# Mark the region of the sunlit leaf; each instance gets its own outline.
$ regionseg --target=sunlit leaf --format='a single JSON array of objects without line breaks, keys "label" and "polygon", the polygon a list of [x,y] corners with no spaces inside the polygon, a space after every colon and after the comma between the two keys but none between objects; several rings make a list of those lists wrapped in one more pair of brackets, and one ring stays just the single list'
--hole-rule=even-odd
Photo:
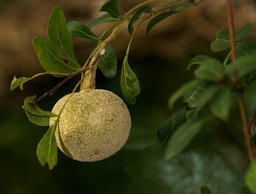
[{"label": "sunlit leaf", "polygon": [[187,108],[183,107],[173,114],[162,126],[157,129],[157,135],[159,142],[163,144],[165,146],[167,146],[169,140],[171,136],[181,124],[183,124],[186,120],[186,109]]},{"label": "sunlit leaf", "polygon": [[140,92],[140,86],[137,77],[130,67],[128,61],[128,57],[126,56],[122,64],[121,75],[121,80],[120,82],[121,86],[121,90],[123,95],[125,99],[128,103],[132,104],[136,103],[136,98],[135,98]]},{"label": "sunlit leaf", "polygon": [[231,103],[232,94],[230,89],[228,88],[223,88],[223,89],[219,91],[217,95],[213,98],[210,104],[210,109],[214,116],[224,121],[227,121],[229,114]]},{"label": "sunlit leaf", "polygon": [[23,84],[26,83],[26,82],[31,80],[31,78],[27,77],[21,77],[17,78],[15,75],[10,85],[10,91],[12,91],[18,87],[20,87],[21,90],[23,90]]},{"label": "sunlit leaf", "polygon": [[168,145],[166,152],[166,158],[169,159],[173,158],[175,156],[184,150],[188,145],[197,133],[202,129],[204,124],[205,124],[206,120],[192,120],[194,121],[189,121],[180,126],[175,133],[174,133],[169,142]]},{"label": "sunlit leaf", "polygon": [[131,35],[133,32],[133,25],[139,18],[143,13],[149,13],[151,11],[151,7],[149,6],[144,6],[142,7],[136,11],[130,20],[128,26],[128,31]]},{"label": "sunlit leaf", "polygon": [[99,60],[98,62],[98,66],[100,70],[101,70],[105,77],[109,78],[113,78],[116,74],[117,70],[117,59],[116,54],[114,48],[110,45],[108,45],[105,52],[101,55]]},{"label": "sunlit leaf", "polygon": [[169,107],[172,108],[174,104],[178,99],[182,97],[196,88],[197,88],[200,83],[198,80],[193,80],[191,81],[186,83],[173,93],[169,99],[168,104]]},{"label": "sunlit leaf", "polygon": [[157,24],[166,18],[170,16],[187,8],[193,5],[193,3],[189,2],[185,2],[172,8],[168,11],[161,13],[155,17],[149,22],[147,27],[146,31],[147,35],[149,31]]},{"label": "sunlit leaf", "polygon": [[118,19],[114,17],[113,17],[108,13],[106,14],[105,14],[101,16],[98,18],[97,18],[88,24],[88,27],[91,28],[100,24],[106,23],[110,22],[115,21]]},{"label": "sunlit leaf", "polygon": [[68,26],[68,28],[69,32],[73,35],[71,36],[83,38],[91,40],[97,40],[97,37],[96,36],[88,27],[81,23],[77,21],[72,21],[67,24]]},{"label": "sunlit leaf", "polygon": [[48,163],[49,169],[53,169],[53,168],[57,163],[57,159],[58,151],[55,137],[56,125],[57,124],[53,124],[48,130],[40,141],[37,147],[37,156],[42,166],[46,166],[44,165]]},{"label": "sunlit leaf", "polygon": [[118,0],[106,0],[106,1],[101,8],[100,11],[104,11],[108,13],[113,17],[115,18],[119,18],[120,15],[119,10]]}]

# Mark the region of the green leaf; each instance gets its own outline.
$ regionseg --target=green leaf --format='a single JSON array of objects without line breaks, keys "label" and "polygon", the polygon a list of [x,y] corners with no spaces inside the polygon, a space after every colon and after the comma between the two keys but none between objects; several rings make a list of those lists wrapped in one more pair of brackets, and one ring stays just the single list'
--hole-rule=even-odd
[{"label": "green leaf", "polygon": [[39,116],[32,114],[25,109],[23,105],[22,107],[25,111],[27,117],[30,122],[36,125],[41,126],[49,126],[49,117],[43,116]]},{"label": "green leaf", "polygon": [[256,110],[256,81],[255,81],[253,82],[249,85],[246,88],[245,86],[244,97],[247,113],[247,115],[251,118]]},{"label": "green leaf", "polygon": [[53,168],[57,163],[57,157],[58,151],[56,143],[55,134],[56,128],[56,124],[53,124],[48,130],[40,141],[37,147],[37,156],[42,166],[46,166],[44,165],[48,163],[49,169],[53,169]]},{"label": "green leaf", "polygon": [[212,81],[217,82],[222,80],[224,76],[224,68],[222,64],[222,63],[217,60],[211,60],[211,59],[209,60],[204,62],[201,66],[196,69],[194,73],[196,78],[202,80]]},{"label": "green leaf", "polygon": [[167,159],[171,159],[178,154],[184,150],[188,145],[194,137],[202,128],[206,121],[207,120],[192,120],[194,121],[189,121],[180,126],[171,138],[166,151],[166,157]]},{"label": "green leaf", "polygon": [[200,88],[185,100],[185,102],[187,102],[189,107],[194,108],[196,108],[197,112],[201,110],[204,107],[212,100],[215,95],[221,88],[222,87],[218,84],[214,84],[204,88],[202,87]]},{"label": "green leaf", "polygon": [[226,69],[226,73],[232,80],[236,80],[242,78],[242,77],[247,75],[251,73],[256,70],[256,66],[255,63],[256,59],[256,55],[247,55],[249,56],[244,56],[236,59],[233,64],[230,64]]},{"label": "green leaf", "polygon": [[229,116],[229,113],[231,104],[231,100],[232,96],[231,89],[227,88],[222,88],[218,93],[212,100],[210,104],[210,109],[214,116],[224,121],[228,121],[227,120]]},{"label": "green leaf", "polygon": [[251,166],[247,172],[245,179],[246,185],[251,192],[256,193],[256,183],[255,185],[256,181],[256,161],[254,160]]},{"label": "green leaf", "polygon": [[109,13],[112,17],[117,18],[119,18],[120,14],[119,12],[119,8],[118,1],[116,0],[106,0],[106,1],[101,8],[100,11],[103,11]]},{"label": "green leaf", "polygon": [[174,7],[168,11],[161,13],[155,17],[149,22],[146,30],[146,34],[148,34],[149,31],[157,24],[166,18],[170,16],[187,8],[193,5],[193,3],[189,2],[185,2],[181,4],[176,6],[177,7]]},{"label": "green leaf", "polygon": [[188,93],[192,91],[198,87],[200,83],[198,80],[193,80],[191,81],[186,83],[182,86],[173,94],[171,96],[169,99],[168,104],[169,107],[172,108],[174,104],[178,99],[182,97]]},{"label": "green leaf", "polygon": [[67,24],[69,32],[73,35],[71,36],[83,38],[91,40],[97,40],[97,37],[96,36],[88,27],[81,23],[77,21],[72,21]]},{"label": "green leaf", "polygon": [[61,56],[58,50],[60,50],[47,39],[46,38],[34,37],[33,39],[33,43],[35,51],[39,59],[39,61],[44,70],[50,74],[56,75],[61,74],[65,74],[77,71],[78,70],[80,69],[75,66],[68,60],[67,60]]},{"label": "green leaf", "polygon": [[128,26],[128,31],[131,35],[133,32],[133,25],[139,18],[143,13],[150,13],[151,11],[151,7],[149,6],[144,6],[142,7],[136,11],[130,20]]},{"label": "green leaf", "polygon": [[228,30],[225,28],[220,29],[217,33],[216,38],[213,42],[212,42],[210,47],[213,52],[218,52],[228,49],[230,47],[229,34]]},{"label": "green leaf", "polygon": [[205,90],[205,86],[206,85],[202,84],[198,86],[194,89],[186,93],[183,97],[183,102],[186,103],[189,108],[193,109],[197,107],[199,102],[201,101],[199,100]]},{"label": "green leaf", "polygon": [[200,190],[201,192],[201,194],[212,194],[211,189],[210,191],[209,187],[204,185],[205,186],[202,186]]},{"label": "green leaf", "polygon": [[218,59],[214,58],[204,55],[198,55],[194,57],[190,60],[187,70],[188,69],[192,68],[191,67],[191,66],[195,65],[199,65],[201,66],[209,64],[207,63],[212,63],[221,64],[221,63]]},{"label": "green leaf", "polygon": [[114,49],[111,45],[107,45],[109,46],[107,47],[105,53],[101,53],[104,55],[101,55],[99,60],[98,62],[98,66],[100,70],[101,70],[105,77],[109,78],[113,78],[116,74],[117,70],[117,59],[116,54]]},{"label": "green leaf", "polygon": [[48,26],[48,36],[49,40],[54,46],[58,48],[59,55],[64,59],[69,61],[69,65],[75,69],[79,69],[80,67],[76,60],[75,56],[74,55],[72,39],[71,34],[69,33],[65,19],[65,16],[63,11],[60,7],[56,7],[52,13],[49,19]]},{"label": "green leaf", "polygon": [[21,77],[17,78],[15,75],[13,79],[11,82],[10,87],[10,91],[12,91],[18,87],[20,87],[21,90],[23,90],[23,84],[26,83],[26,82],[31,80],[31,78],[27,77]]},{"label": "green leaf", "polygon": [[128,62],[128,58],[126,55],[122,64],[121,75],[121,80],[120,82],[121,86],[121,90],[123,95],[125,99],[128,103],[132,104],[136,103],[136,98],[135,98],[140,92],[140,86],[137,77],[130,67]]},{"label": "green leaf", "polygon": [[113,17],[108,13],[106,14],[105,14],[101,16],[98,18],[97,18],[88,24],[88,27],[91,28],[100,24],[104,23],[113,22],[111,21],[115,21],[118,19]]},{"label": "green leaf", "polygon": [[39,126],[48,126],[49,124],[49,118],[52,117],[56,116],[56,115],[48,111],[45,111],[40,108],[35,102],[36,96],[29,96],[31,97],[27,97],[24,101],[24,105],[21,107],[24,109],[29,121]]},{"label": "green leaf", "polygon": [[50,112],[51,111],[46,111],[42,110],[38,105],[36,105],[35,99],[36,101],[36,96],[34,96],[36,95],[25,98],[24,102],[24,106],[23,104],[25,110],[32,114],[37,116],[52,117],[56,116],[55,114]]},{"label": "green leaf", "polygon": [[173,114],[162,126],[157,129],[157,135],[159,142],[163,144],[165,146],[167,146],[169,140],[171,136],[181,124],[183,124],[186,120],[186,109],[187,108],[183,107]]},{"label": "green leaf", "polygon": [[238,42],[236,45],[236,54],[237,58],[238,58],[245,55],[256,55],[256,41],[250,40],[245,40]]},{"label": "green leaf", "polygon": [[240,30],[236,32],[236,41],[239,41],[245,38],[246,38],[247,35],[253,30],[254,26],[253,24],[249,23],[247,24],[245,24]]}]

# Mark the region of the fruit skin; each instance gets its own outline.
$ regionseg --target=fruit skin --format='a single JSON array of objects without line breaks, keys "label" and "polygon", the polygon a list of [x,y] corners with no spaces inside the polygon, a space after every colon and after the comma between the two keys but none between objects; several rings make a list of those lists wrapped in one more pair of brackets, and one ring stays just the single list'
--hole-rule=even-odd
[{"label": "fruit skin", "polygon": [[[72,156],[73,159],[85,162],[91,162],[105,159],[111,156],[121,149],[127,140],[130,132],[131,124],[131,119],[129,111],[122,99],[115,94],[109,91],[101,89],[91,89],[79,91],[73,94],[69,94],[61,98],[54,106],[52,110],[53,113],[58,114],[65,103],[66,103],[60,115],[58,127],[55,134],[57,145],[62,152],[68,155],[65,151],[67,149]],[[52,126],[57,117],[50,117],[50,126]],[[61,145],[59,137],[61,137],[62,143],[65,145],[65,149]]]}]

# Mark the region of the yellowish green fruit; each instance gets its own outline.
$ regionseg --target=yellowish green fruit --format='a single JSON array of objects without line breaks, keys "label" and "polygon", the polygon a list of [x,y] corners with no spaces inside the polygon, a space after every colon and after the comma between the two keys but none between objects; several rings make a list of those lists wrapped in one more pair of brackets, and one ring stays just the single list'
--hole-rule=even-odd
[{"label": "yellowish green fruit", "polygon": [[[111,156],[121,149],[127,140],[130,132],[131,124],[131,119],[129,111],[122,99],[115,94],[109,91],[100,89],[92,89],[88,90],[85,90],[64,96],[54,105],[52,112],[58,115],[63,106],[64,107],[60,115],[59,124],[55,134],[57,145],[64,154],[66,149],[71,154],[73,159],[85,162],[91,162],[105,159]],[[52,117],[50,120],[50,127],[55,122],[56,117]],[[64,143],[65,147],[62,146]]]}]

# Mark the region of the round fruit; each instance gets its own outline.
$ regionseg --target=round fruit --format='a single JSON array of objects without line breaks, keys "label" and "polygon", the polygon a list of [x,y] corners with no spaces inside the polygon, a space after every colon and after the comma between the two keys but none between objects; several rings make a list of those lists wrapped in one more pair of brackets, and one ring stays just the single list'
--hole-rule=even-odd
[{"label": "round fruit", "polygon": [[[55,134],[57,145],[64,154],[70,155],[64,152],[67,150],[71,154],[73,159],[85,162],[91,162],[101,160],[110,157],[123,147],[128,138],[131,126],[131,119],[129,111],[122,99],[115,94],[109,91],[100,89],[91,89],[89,90],[85,90],[64,96],[54,105],[52,112],[58,115],[64,105],[64,107],[59,118],[59,123]],[[50,127],[55,122],[56,117],[52,117],[50,120]]]}]

